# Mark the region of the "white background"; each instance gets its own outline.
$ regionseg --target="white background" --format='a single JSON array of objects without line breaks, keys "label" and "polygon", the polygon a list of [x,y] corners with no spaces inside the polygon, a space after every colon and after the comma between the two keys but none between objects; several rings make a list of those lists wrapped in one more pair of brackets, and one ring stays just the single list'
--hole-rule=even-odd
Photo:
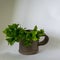
[{"label": "white background", "polygon": [[[39,59],[44,60],[48,60],[48,59],[52,60],[56,59],[54,60],[60,60],[60,0],[0,0],[0,60],[41,60]],[[18,23],[22,25],[22,26],[27,28],[28,29],[32,29],[36,24],[40,30],[42,28],[44,29],[46,34],[49,36],[49,40],[48,44],[47,44],[44,46],[40,46],[39,49],[39,53],[35,55],[30,55],[28,56],[19,54],[18,49],[19,49],[18,47],[18,43],[16,43],[12,46],[8,46],[7,42],[5,41],[5,37],[3,33],[2,32],[7,25],[12,23]]]}]

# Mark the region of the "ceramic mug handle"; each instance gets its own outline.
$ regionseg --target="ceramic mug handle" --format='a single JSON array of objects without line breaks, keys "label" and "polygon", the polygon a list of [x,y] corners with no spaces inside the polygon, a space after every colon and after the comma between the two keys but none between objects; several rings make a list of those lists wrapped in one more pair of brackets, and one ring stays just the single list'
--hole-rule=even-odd
[{"label": "ceramic mug handle", "polygon": [[38,46],[44,45],[48,42],[49,38],[47,35],[44,35],[45,37],[43,41],[39,42],[38,41]]}]

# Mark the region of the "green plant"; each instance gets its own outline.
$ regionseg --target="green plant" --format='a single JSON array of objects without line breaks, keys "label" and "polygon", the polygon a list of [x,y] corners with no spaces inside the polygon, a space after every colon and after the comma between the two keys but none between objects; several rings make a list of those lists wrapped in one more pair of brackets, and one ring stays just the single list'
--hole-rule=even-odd
[{"label": "green plant", "polygon": [[37,26],[33,27],[35,28],[31,30],[26,30],[26,29],[21,27],[21,26],[18,25],[20,24],[11,24],[13,25],[8,25],[8,27],[2,32],[6,34],[6,39],[8,42],[8,44],[12,45],[16,42],[24,41],[24,45],[26,46],[30,46],[32,41],[37,41],[41,38],[40,37],[45,35],[44,30],[42,29],[38,30]]}]

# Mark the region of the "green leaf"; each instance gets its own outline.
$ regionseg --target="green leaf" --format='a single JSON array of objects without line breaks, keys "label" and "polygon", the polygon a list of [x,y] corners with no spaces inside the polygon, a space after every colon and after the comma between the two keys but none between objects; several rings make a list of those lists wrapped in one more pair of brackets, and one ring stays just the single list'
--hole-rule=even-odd
[{"label": "green leaf", "polygon": [[13,45],[15,42],[14,38],[10,37],[5,39],[8,41],[8,44]]},{"label": "green leaf", "polygon": [[37,25],[35,25],[33,30],[36,31],[37,31]]}]

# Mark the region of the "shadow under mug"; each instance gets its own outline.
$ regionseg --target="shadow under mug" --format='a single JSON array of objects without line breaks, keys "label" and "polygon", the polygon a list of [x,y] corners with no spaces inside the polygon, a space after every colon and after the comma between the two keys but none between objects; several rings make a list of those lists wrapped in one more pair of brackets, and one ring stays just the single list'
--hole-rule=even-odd
[{"label": "shadow under mug", "polygon": [[31,46],[25,47],[23,44],[23,42],[20,42],[19,45],[19,52],[25,55],[30,55],[38,53],[39,49],[38,47],[42,45],[44,45],[48,42],[49,38],[47,35],[44,35],[44,37],[43,41],[39,42],[40,41],[33,41]]}]

